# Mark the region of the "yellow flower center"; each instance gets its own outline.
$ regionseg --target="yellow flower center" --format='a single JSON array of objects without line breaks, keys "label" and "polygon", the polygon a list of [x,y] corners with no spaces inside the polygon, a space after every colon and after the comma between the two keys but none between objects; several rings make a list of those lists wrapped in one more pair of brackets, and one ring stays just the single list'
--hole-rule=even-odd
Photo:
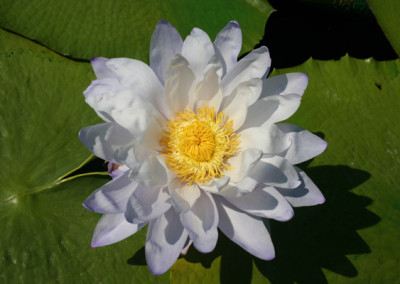
[{"label": "yellow flower center", "polygon": [[162,153],[166,158],[167,165],[180,177],[183,182],[188,182],[190,186],[194,182],[205,183],[209,182],[212,178],[217,178],[223,176],[223,170],[232,168],[226,164],[227,159],[232,156],[237,152],[239,143],[238,136],[232,129],[233,121],[223,117],[223,112],[216,113],[212,107],[205,107],[192,111],[187,110],[176,114],[176,118],[168,121],[167,130],[164,134],[160,142],[164,148]]}]

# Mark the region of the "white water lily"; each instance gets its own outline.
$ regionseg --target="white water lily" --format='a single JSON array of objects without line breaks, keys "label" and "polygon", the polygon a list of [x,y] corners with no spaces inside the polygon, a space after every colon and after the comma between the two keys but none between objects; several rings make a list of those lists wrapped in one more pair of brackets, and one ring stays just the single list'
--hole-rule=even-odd
[{"label": "white water lily", "polygon": [[242,36],[239,24],[233,21],[220,31],[213,43],[204,31],[194,28],[184,42],[173,26],[162,19],[157,25],[152,37],[150,49],[150,66],[138,60],[123,58],[110,59],[94,58],[91,63],[97,78],[84,93],[87,102],[106,123],[83,128],[79,134],[83,144],[94,154],[120,168],[113,172],[113,180],[97,190],[83,202],[86,209],[103,214],[95,230],[92,242],[93,247],[108,245],[123,240],[148,224],[145,250],[147,263],[152,274],[161,274],[168,270],[191,242],[198,251],[205,253],[212,251],[216,245],[219,229],[229,238],[254,256],[266,260],[272,260],[275,254],[268,227],[268,218],[286,222],[294,215],[292,207],[322,204],[325,198],[303,171],[293,165],[311,159],[325,150],[326,142],[308,131],[288,123],[278,123],[290,117],[297,109],[308,82],[307,76],[300,73],[292,73],[265,79],[271,63],[267,47],[255,49],[238,62],[237,57],[241,49]]}]

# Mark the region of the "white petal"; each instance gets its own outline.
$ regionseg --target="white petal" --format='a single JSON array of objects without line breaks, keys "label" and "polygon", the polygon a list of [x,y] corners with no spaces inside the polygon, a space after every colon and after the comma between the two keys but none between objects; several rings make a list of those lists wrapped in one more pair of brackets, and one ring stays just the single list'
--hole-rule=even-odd
[{"label": "white petal", "polygon": [[232,94],[224,98],[223,103],[221,108],[224,113],[224,115],[234,122],[233,127],[235,131],[241,127],[245,120],[247,115],[248,106],[254,103],[260,95],[262,82],[261,79],[253,79],[249,81],[243,82],[236,87],[232,93]]},{"label": "white petal", "polygon": [[219,216],[219,227],[225,235],[244,249],[253,255],[264,260],[272,260],[275,256],[275,251],[268,231],[262,220],[257,217],[251,216],[235,207],[220,197],[216,196],[215,199],[217,205]]},{"label": "white petal", "polygon": [[217,48],[225,63],[224,70],[224,74],[230,71],[237,62],[237,58],[241,49],[242,43],[242,34],[241,29],[237,21],[230,21],[218,34],[214,42],[215,47]]},{"label": "white petal", "polygon": [[157,110],[167,118],[171,115],[167,107],[162,85],[158,78],[150,67],[146,64],[138,60],[123,58],[115,58],[107,61],[106,65],[116,76],[119,80],[120,84],[132,90],[135,96],[139,96],[148,101],[157,108]]},{"label": "white petal", "polygon": [[284,157],[293,164],[301,163],[315,157],[320,154],[325,150],[327,146],[327,142],[323,140],[317,136],[306,130],[296,125],[291,124],[287,123],[277,124],[277,125],[282,132],[286,133],[286,135],[291,141],[291,145]]},{"label": "white petal", "polygon": [[113,213],[111,214],[121,213],[125,212],[127,204],[129,198],[135,190],[137,188],[138,184],[128,178],[129,172],[125,172],[125,173],[116,179],[112,180],[92,193],[84,202],[83,205],[86,209],[96,212],[101,213]]},{"label": "white petal", "polygon": [[244,177],[248,175],[249,172],[259,160],[262,155],[262,151],[255,148],[251,148],[244,151],[239,152],[236,156],[230,158],[228,161],[232,169],[228,171],[226,171],[225,175],[230,177],[231,181],[235,183],[241,181]]},{"label": "white petal", "polygon": [[220,178],[215,178],[211,180],[208,184],[198,184],[198,186],[202,189],[211,193],[217,193],[221,191],[228,183],[230,180],[231,179],[227,176],[224,176]]},{"label": "white petal", "polygon": [[268,187],[262,188],[262,185],[252,192],[241,197],[237,198],[227,197],[223,197],[227,200],[232,204],[241,210],[249,214],[260,217],[265,218],[274,219],[280,221],[286,221],[292,218],[294,214],[293,209],[285,198],[278,192],[272,187]]},{"label": "white petal", "polygon": [[123,213],[119,214],[104,214],[98,222],[94,232],[91,244],[93,248],[107,245],[115,243],[120,241],[134,234],[145,226],[145,224],[131,224],[126,221]]},{"label": "white petal", "polygon": [[297,173],[295,169],[291,163],[286,159],[279,156],[274,156],[270,157],[263,157],[252,169],[248,175],[261,183],[272,186],[278,186],[284,188],[295,188],[300,185],[300,181]]},{"label": "white petal", "polygon": [[128,202],[127,207],[125,214],[126,220],[131,223],[142,223],[147,222],[158,217],[166,212],[171,206],[169,193],[166,187],[162,189],[158,188],[139,186],[133,193],[130,197]]},{"label": "white petal", "polygon": [[171,200],[174,207],[178,212],[185,212],[189,210],[197,200],[200,196],[200,190],[196,183],[190,186],[186,183],[181,182],[180,178],[175,178],[168,187],[171,195]]},{"label": "white petal", "polygon": [[211,194],[201,190],[201,194],[192,207],[189,211],[180,214],[180,219],[184,228],[188,231],[190,239],[192,240],[196,249],[203,253],[207,253],[212,251],[215,248],[218,237],[217,224],[218,226],[218,214],[216,206]]},{"label": "white petal", "polygon": [[115,164],[111,162],[108,162],[107,166],[109,175],[113,178],[111,179],[115,179],[117,178],[126,172],[130,170],[126,165]]},{"label": "white petal", "polygon": [[196,92],[196,100],[197,108],[202,108],[207,106],[209,107],[213,107],[215,111],[218,111],[222,100],[222,91],[220,87],[220,78],[217,72],[219,67],[215,66],[209,68],[205,75],[203,79],[196,87],[195,94]]},{"label": "white petal", "polygon": [[244,123],[241,128],[241,130],[246,129],[252,127],[260,127],[265,125],[270,124],[287,119],[294,114],[300,105],[301,100],[301,96],[296,94],[288,94],[284,96],[278,95],[266,97],[259,100],[248,108],[248,114]]},{"label": "white petal", "polygon": [[149,268],[152,274],[157,275],[163,274],[165,272],[172,266],[177,259],[186,242],[188,235],[187,231],[183,227],[180,222],[179,217],[172,208],[157,219],[151,221],[149,225],[145,247],[146,260]]},{"label": "white petal", "polygon": [[243,179],[236,183],[232,182],[229,182],[229,184],[221,189],[220,191],[215,193],[223,196],[234,197],[240,197],[251,192],[257,188],[258,182],[250,177],[247,176],[243,178]]},{"label": "white petal", "polygon": [[205,32],[198,28],[194,28],[189,36],[184,40],[182,48],[182,54],[189,62],[197,81],[201,80],[204,74],[203,73],[206,67],[210,60],[215,54],[214,48],[212,43],[209,37]]},{"label": "white petal", "polygon": [[310,206],[321,204],[325,202],[325,198],[317,187],[312,181],[306,174],[305,172],[300,169],[296,167],[300,177],[301,182],[300,186],[294,189],[290,189],[276,188],[291,204],[291,205],[295,207]]},{"label": "white petal", "polygon": [[95,57],[91,59],[91,64],[95,74],[98,79],[109,78],[116,78],[115,74],[108,69],[105,64],[108,60],[108,58],[100,57]]},{"label": "white petal", "polygon": [[291,145],[291,139],[282,131],[274,124],[270,124],[262,127],[256,127],[248,128],[240,132],[239,133],[241,142],[240,143],[240,149],[245,150],[251,148],[256,148],[262,150],[264,154],[278,154],[288,149]]},{"label": "white petal", "polygon": [[226,74],[221,83],[223,88],[223,92],[225,96],[229,95],[235,89],[237,85],[243,82],[248,81],[254,78],[263,78],[268,71],[271,62],[268,49],[264,46],[254,50],[247,55],[243,58]]},{"label": "white petal", "polygon": [[136,170],[132,172],[130,177],[139,183],[151,187],[165,187],[168,183],[168,174],[165,165],[162,160],[163,158],[157,153],[148,155],[145,160],[140,163],[140,167]]},{"label": "white petal", "polygon": [[261,97],[262,98],[270,96],[279,95],[296,94],[302,96],[308,84],[308,78],[306,74],[302,73],[286,73],[288,74],[277,75],[279,76],[270,77],[263,81],[263,89]]},{"label": "white petal", "polygon": [[81,129],[79,133],[79,137],[83,144],[95,155],[107,161],[119,164],[133,164],[135,160],[133,145],[134,137],[125,129],[114,123],[105,123],[91,126]]},{"label": "white petal", "polygon": [[193,107],[194,101],[194,95],[193,91],[195,78],[193,72],[188,66],[188,62],[185,58],[178,54],[170,63],[167,69],[166,74],[165,90],[166,98],[169,108],[172,114],[183,111],[187,108],[189,109]]},{"label": "white petal", "polygon": [[150,46],[150,66],[158,77],[162,84],[164,83],[166,70],[169,63],[174,58],[176,54],[181,52],[183,42],[181,37],[175,28],[171,24],[164,20],[160,20],[157,24],[153,33]]}]

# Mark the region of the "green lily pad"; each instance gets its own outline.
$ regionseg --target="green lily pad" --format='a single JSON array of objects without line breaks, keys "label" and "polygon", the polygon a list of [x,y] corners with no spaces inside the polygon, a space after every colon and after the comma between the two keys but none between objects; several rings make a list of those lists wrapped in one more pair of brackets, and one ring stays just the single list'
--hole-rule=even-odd
[{"label": "green lily pad", "polygon": [[81,205],[84,199],[94,190],[110,179],[101,175],[84,177],[70,181],[66,176],[88,158],[90,153],[79,141],[78,132],[82,127],[100,122],[96,114],[85,104],[82,92],[94,77],[90,64],[73,62],[18,36],[0,30],[0,133],[0,155],[2,163],[0,197],[0,221],[2,225],[2,232],[0,238],[0,282],[5,283],[139,283],[162,283],[169,282],[168,276],[154,277],[142,263],[143,259],[128,261],[144,245],[145,231],[138,233],[135,237],[110,247],[94,249],[90,247],[91,237],[99,215],[85,210]]},{"label": "green lily pad", "polygon": [[4,0],[0,12],[0,25],[7,28],[39,41],[63,54],[68,54],[74,57],[90,59],[95,56],[114,57],[126,57],[133,58],[148,62],[148,57],[150,41],[153,30],[158,20],[164,19],[172,23],[184,38],[194,26],[204,29],[213,40],[217,33],[231,20],[236,20],[241,24],[243,31],[244,50],[251,50],[258,41],[263,37],[265,21],[272,9],[265,1],[226,0],[218,1],[209,0],[201,1],[192,0],[186,1],[177,0],[165,1],[126,1],[122,0],[110,1],[95,0],[91,1],[83,1],[75,0],[66,2],[58,1],[22,1]]},{"label": "green lily pad", "polygon": [[398,281],[398,257],[400,233],[400,194],[398,180],[400,169],[399,149],[400,127],[397,121],[400,104],[398,97],[400,90],[400,61],[377,62],[371,59],[359,60],[346,56],[338,61],[326,61],[310,60],[300,66],[288,69],[275,70],[271,76],[291,72],[306,72],[309,77],[309,86],[304,95],[300,109],[289,121],[322,135],[328,143],[327,150],[311,162],[302,166],[325,195],[327,201],[323,205],[306,208],[296,208],[294,218],[286,223],[271,222],[272,239],[276,250],[276,259],[269,262],[256,259],[221,235],[216,250],[211,254],[203,255],[191,249],[188,255],[178,260],[171,270],[171,283],[214,283],[219,280],[225,283],[264,283],[268,281],[274,283],[393,283]]},{"label": "green lily pad", "polygon": [[400,21],[399,13],[400,9],[400,2],[396,0],[383,1],[375,0],[368,0],[368,5],[369,5],[377,20],[383,31],[391,43],[394,49],[399,56],[400,54],[400,37],[399,33]]}]

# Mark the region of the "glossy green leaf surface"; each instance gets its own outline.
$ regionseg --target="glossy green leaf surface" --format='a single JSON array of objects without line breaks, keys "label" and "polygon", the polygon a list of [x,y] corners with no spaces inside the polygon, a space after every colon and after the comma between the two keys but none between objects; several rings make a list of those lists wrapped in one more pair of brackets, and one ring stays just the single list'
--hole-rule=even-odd
[{"label": "glossy green leaf surface", "polygon": [[392,45],[392,46],[398,55],[400,54],[400,36],[399,32],[400,22],[400,2],[396,0],[383,1],[375,0],[368,0],[368,4],[373,12],[379,24]]},{"label": "glossy green leaf surface", "polygon": [[191,251],[177,262],[171,272],[172,283],[199,283],[199,278],[211,283],[235,283],[267,283],[396,283],[398,279],[398,258],[400,231],[400,194],[397,179],[400,172],[399,146],[400,136],[400,127],[397,120],[400,103],[398,96],[400,92],[400,61],[377,62],[373,60],[358,60],[347,56],[338,61],[325,61],[311,60],[294,68],[275,71],[271,76],[291,72],[306,72],[309,77],[309,86],[304,95],[300,108],[290,121],[323,136],[328,143],[328,149],[310,163],[301,165],[325,195],[327,201],[323,205],[307,208],[296,208],[294,218],[286,223],[271,222],[272,237],[276,251],[276,259],[268,262],[254,258],[224,237],[220,238],[217,249],[207,256]]},{"label": "glossy green leaf surface", "polygon": [[152,0],[148,1],[141,1],[137,0],[129,1],[120,0],[114,1],[105,1],[101,0],[87,1],[74,0],[66,2],[60,1],[48,1],[42,0],[24,1],[4,0],[0,9],[0,25],[7,28],[39,41],[63,54],[68,54],[74,57],[90,59],[95,56],[114,57],[125,57],[134,58],[148,62],[149,44],[154,27],[160,19],[164,19],[172,23],[184,37],[189,34],[193,27],[203,28],[213,40],[217,34],[230,20],[237,20],[241,25],[244,32],[244,50],[251,50],[263,35],[265,21],[272,9],[265,1],[226,0],[218,1],[209,0],[201,1],[192,0],[186,1],[177,0],[165,1]]},{"label": "glossy green leaf surface", "polygon": [[[78,139],[79,128],[100,122],[95,113],[85,104],[82,92],[94,77],[90,64],[73,62],[18,36],[0,30],[0,70],[1,74],[0,103],[0,153],[2,162],[0,196],[0,222],[2,226],[2,232],[0,236],[0,283],[127,283],[134,281],[145,283],[168,282],[168,275],[157,277],[152,276],[145,265],[136,265],[144,262],[143,257],[130,259],[144,244],[145,230],[138,233],[136,237],[113,246],[95,249],[90,248],[91,237],[99,215],[87,211],[81,205],[84,199],[94,190],[109,180],[107,177],[96,176],[80,178],[51,187],[45,187],[82,163],[90,154]],[[40,192],[31,193],[35,190],[44,189]]]}]

